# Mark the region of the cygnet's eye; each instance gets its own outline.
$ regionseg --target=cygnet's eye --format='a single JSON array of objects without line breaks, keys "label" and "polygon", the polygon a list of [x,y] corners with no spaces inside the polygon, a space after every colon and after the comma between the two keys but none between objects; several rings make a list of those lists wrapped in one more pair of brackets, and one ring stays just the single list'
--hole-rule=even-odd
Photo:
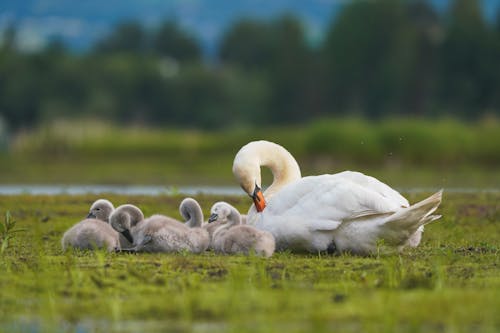
[{"label": "cygnet's eye", "polygon": [[99,211],[101,209],[99,208],[95,208],[95,210]]}]

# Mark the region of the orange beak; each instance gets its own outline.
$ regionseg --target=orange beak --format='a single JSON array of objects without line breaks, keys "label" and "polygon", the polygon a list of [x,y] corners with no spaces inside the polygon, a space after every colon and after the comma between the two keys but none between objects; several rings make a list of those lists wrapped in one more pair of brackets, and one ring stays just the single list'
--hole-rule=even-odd
[{"label": "orange beak", "polygon": [[252,196],[253,201],[258,212],[262,212],[266,206],[266,202],[262,192],[260,188],[258,187],[256,187]]}]

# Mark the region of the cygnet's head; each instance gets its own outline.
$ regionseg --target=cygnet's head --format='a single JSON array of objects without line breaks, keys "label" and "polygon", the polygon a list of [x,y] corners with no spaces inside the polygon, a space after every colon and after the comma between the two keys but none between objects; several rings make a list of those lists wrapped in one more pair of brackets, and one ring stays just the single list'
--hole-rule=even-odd
[{"label": "cygnet's head", "polygon": [[228,222],[228,216],[233,212],[237,213],[237,210],[232,206],[226,202],[220,201],[222,202],[217,202],[213,205],[211,209],[211,213],[210,217],[208,221],[210,223],[215,222],[219,222],[223,224]]},{"label": "cygnet's head", "polygon": [[87,218],[92,218],[107,222],[109,221],[109,218],[114,209],[114,207],[112,203],[108,200],[104,199],[99,199],[93,203],[91,207],[87,216]]},{"label": "cygnet's head", "polygon": [[116,231],[120,233],[131,243],[133,243],[133,239],[130,230],[130,229],[145,218],[141,210],[136,206],[130,204],[126,204],[118,207],[111,215],[109,219],[111,225]]}]

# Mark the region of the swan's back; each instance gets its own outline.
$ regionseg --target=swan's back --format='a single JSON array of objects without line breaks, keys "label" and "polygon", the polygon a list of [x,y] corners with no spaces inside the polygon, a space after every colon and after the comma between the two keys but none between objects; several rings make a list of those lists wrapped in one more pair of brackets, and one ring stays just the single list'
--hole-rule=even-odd
[{"label": "swan's back", "polygon": [[273,216],[285,216],[293,218],[305,218],[305,221],[324,220],[335,222],[341,222],[348,219],[352,219],[367,215],[392,213],[400,209],[402,203],[408,203],[393,195],[385,196],[380,192],[378,187],[363,186],[359,180],[355,182],[343,174],[312,176],[303,178],[286,186],[278,193],[268,201],[268,205],[263,214]]},{"label": "swan's back", "polygon": [[343,178],[359,185],[364,188],[369,189],[375,192],[389,200],[394,203],[398,204],[402,207],[408,207],[410,202],[405,198],[398,192],[386,184],[371,176],[369,176],[359,172],[349,171],[343,171],[334,175]]}]

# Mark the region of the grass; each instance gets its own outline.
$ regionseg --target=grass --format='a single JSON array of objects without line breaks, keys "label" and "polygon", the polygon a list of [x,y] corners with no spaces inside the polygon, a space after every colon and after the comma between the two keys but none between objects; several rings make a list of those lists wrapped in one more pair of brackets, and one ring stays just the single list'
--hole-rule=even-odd
[{"label": "grass", "polygon": [[[301,332],[305,331],[324,332],[334,331],[355,332],[496,332],[500,330],[500,262],[499,258],[500,244],[500,194],[496,193],[446,193],[440,211],[444,218],[426,227],[421,246],[398,255],[383,255],[365,258],[347,255],[337,256],[278,253],[269,259],[239,256],[218,256],[210,252],[201,255],[181,254],[109,254],[105,252],[61,252],[60,240],[63,232],[83,217],[96,197],[91,195],[73,196],[0,196],[0,211],[2,215],[9,209],[17,227],[26,230],[16,234],[0,257],[0,331],[17,332],[165,332]],[[135,196],[105,195],[116,204],[131,203],[139,205],[147,215],[159,212],[178,217],[177,205],[183,198],[179,196]],[[199,195],[198,199],[207,213],[211,204],[218,200],[227,200],[243,211],[249,204],[247,196],[227,197]],[[427,193],[407,194],[411,202],[422,199]]]},{"label": "grass", "polygon": [[3,223],[0,224],[0,254],[1,256],[9,245],[9,243],[15,236],[15,234],[25,230],[19,229],[15,229],[16,222],[12,220],[12,218],[9,211],[5,212],[5,217]]},{"label": "grass", "polygon": [[234,184],[231,167],[234,156],[240,147],[252,140],[265,139],[280,143],[294,155],[301,166],[304,175],[334,172],[350,169],[362,171],[404,188],[419,187],[434,188],[447,187],[500,188],[500,151],[497,144],[500,140],[500,122],[493,120],[469,124],[447,119],[433,121],[396,119],[390,119],[376,123],[358,119],[327,119],[298,127],[285,127],[250,129],[234,129],[223,132],[180,131],[171,129],[127,128],[92,121],[75,123],[62,121],[27,132],[20,133],[11,139],[8,150],[0,154],[0,184],[24,184],[29,183],[52,184],[90,184],[149,184],[174,186],[199,184],[206,185]]}]

